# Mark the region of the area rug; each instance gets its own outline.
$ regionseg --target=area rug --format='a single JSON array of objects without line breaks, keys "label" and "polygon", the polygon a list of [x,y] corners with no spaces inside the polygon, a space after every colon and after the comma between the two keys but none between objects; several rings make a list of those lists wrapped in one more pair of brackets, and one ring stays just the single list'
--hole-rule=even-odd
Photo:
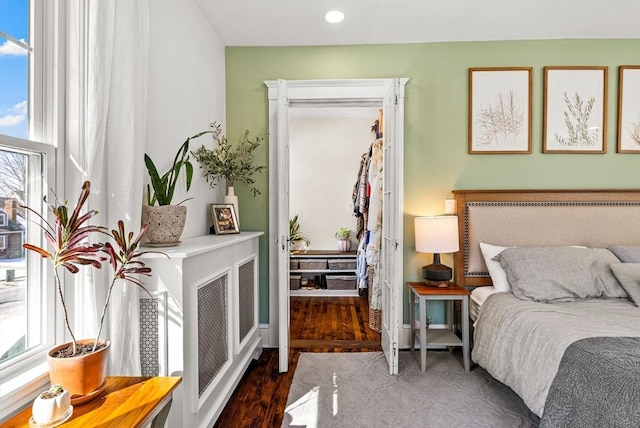
[{"label": "area rug", "polygon": [[301,353],[289,393],[282,427],[322,428],[327,427],[427,427],[431,428],[448,427],[538,427],[538,419],[511,389],[492,378],[485,370],[476,366],[468,374],[463,370],[459,354],[444,351],[428,352],[426,373],[421,373],[419,366],[419,352],[414,355],[407,351],[399,354],[399,375],[389,376],[387,362],[381,352],[358,353]]}]

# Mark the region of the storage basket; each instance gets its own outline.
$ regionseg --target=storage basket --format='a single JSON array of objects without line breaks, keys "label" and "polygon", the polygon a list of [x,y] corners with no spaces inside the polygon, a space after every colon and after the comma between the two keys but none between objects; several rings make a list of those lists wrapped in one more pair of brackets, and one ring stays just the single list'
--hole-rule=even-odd
[{"label": "storage basket", "polygon": [[300,289],[301,277],[301,275],[290,275],[290,290],[296,290]]},{"label": "storage basket", "polygon": [[330,270],[356,270],[356,261],[349,259],[344,260],[340,259],[328,259],[328,265]]},{"label": "storage basket", "polygon": [[299,269],[299,264],[297,259],[290,259],[290,270],[295,270]]},{"label": "storage basket", "polygon": [[372,293],[373,289],[371,282],[375,274],[375,270],[372,266],[368,266],[367,271],[367,278],[368,284],[367,291],[368,295],[369,311],[369,328],[377,333],[381,333],[381,309],[375,309],[371,308],[372,297]]},{"label": "storage basket", "polygon": [[338,290],[354,290],[356,285],[356,276],[338,275],[326,275],[327,289]]},{"label": "storage basket", "polygon": [[299,269],[304,270],[310,270],[327,269],[327,259],[299,259]]}]

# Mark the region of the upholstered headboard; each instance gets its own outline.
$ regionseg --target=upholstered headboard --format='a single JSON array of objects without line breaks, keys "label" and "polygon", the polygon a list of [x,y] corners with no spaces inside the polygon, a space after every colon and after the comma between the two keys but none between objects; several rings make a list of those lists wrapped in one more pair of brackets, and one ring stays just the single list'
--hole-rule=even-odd
[{"label": "upholstered headboard", "polygon": [[491,285],[491,281],[479,247],[480,242],[503,246],[552,246],[575,245],[604,248],[610,245],[640,245],[640,189],[626,190],[454,190],[459,226],[460,251],[454,254],[455,281],[461,286]]}]

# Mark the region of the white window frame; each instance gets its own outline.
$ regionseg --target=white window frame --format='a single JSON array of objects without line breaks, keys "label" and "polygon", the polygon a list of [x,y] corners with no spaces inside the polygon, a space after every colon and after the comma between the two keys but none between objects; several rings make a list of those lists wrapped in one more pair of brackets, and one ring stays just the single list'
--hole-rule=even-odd
[{"label": "white window frame", "polygon": [[1,213],[0,211],[0,227],[7,226],[8,224],[8,217],[6,213],[2,211]]},{"label": "white window frame", "polygon": [[5,234],[1,235],[0,236],[0,250],[6,249],[7,247],[7,235],[3,235]]},{"label": "white window frame", "polygon": [[[30,194],[43,194],[52,188],[59,195],[62,181],[58,179],[63,168],[56,168],[62,159],[60,153],[64,150],[55,150],[64,139],[64,81],[65,50],[64,45],[64,2],[57,0],[30,0],[30,42],[34,49],[32,56],[33,66],[29,66],[29,131],[30,139],[26,140],[0,134],[0,147],[23,152],[27,154],[42,155],[41,176],[28,176],[29,185],[34,186]],[[19,356],[0,365],[0,421],[6,418],[31,402],[49,383],[46,359],[48,349],[65,336],[63,327],[56,314],[57,309],[55,290],[52,284],[53,273],[50,264],[32,252],[27,252],[29,277],[42,284],[39,289],[32,287],[27,290],[27,301],[38,302],[39,306],[35,309],[42,315],[39,320],[28,319],[29,332],[33,328],[40,338],[39,343]],[[27,222],[28,239],[43,235],[35,222]],[[40,199],[26,203],[33,207],[41,204],[42,212],[46,214],[46,208]]]}]

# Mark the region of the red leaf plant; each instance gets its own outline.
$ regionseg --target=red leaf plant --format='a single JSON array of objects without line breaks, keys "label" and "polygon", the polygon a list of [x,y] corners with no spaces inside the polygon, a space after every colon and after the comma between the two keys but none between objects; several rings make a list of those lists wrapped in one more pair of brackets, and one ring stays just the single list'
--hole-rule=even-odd
[{"label": "red leaf plant", "polygon": [[[90,181],[84,181],[81,193],[70,218],[68,214],[69,210],[66,201],[57,205],[51,204],[44,198],[56,221],[52,226],[40,213],[26,206],[22,206],[40,219],[39,225],[52,250],[50,251],[29,243],[22,244],[25,249],[33,251],[50,260],[53,267],[55,283],[62,305],[65,323],[72,340],[72,352],[70,356],[74,356],[80,353],[75,336],[69,322],[68,313],[58,269],[61,265],[71,274],[79,273],[79,266],[90,265],[100,270],[104,261],[108,260],[114,273],[103,309],[97,336],[90,352],[95,351],[102,328],[114,285],[119,278],[139,286],[148,293],[142,282],[135,275],[150,276],[151,268],[146,267],[138,258],[147,252],[138,252],[139,242],[146,232],[147,226],[142,227],[138,236],[134,238],[134,232],[125,233],[123,220],[118,221],[118,230],[112,230],[111,235],[106,227],[88,224],[89,220],[99,213],[95,210],[90,210],[84,214],[80,214],[90,194]],[[87,239],[97,233],[105,234],[115,242],[115,246],[109,242],[90,244]]]}]

